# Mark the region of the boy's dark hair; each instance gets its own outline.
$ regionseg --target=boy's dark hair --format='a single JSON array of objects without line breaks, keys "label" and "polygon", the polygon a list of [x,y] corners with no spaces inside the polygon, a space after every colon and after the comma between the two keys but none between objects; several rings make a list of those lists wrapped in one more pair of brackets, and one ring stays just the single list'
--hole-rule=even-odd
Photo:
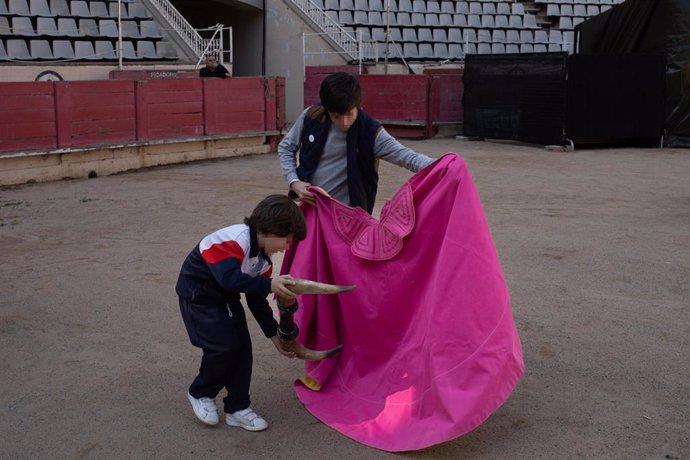
[{"label": "boy's dark hair", "polygon": [[354,75],[344,72],[337,72],[327,76],[322,82],[320,88],[320,96],[321,104],[327,111],[332,113],[343,114],[355,107],[359,106],[361,102],[361,88],[357,79]]},{"label": "boy's dark hair", "polygon": [[302,211],[288,196],[275,194],[264,198],[255,208],[249,218],[245,218],[244,223],[251,226],[258,232],[266,234],[271,234],[280,237],[285,237],[292,233],[295,241],[302,241],[306,236],[306,223]]}]

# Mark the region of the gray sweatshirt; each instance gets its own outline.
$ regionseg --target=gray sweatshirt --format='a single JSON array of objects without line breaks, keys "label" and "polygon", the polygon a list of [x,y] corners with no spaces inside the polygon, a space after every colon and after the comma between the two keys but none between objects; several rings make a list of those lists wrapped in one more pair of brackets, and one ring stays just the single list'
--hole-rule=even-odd
[{"label": "gray sweatshirt", "polygon": [[[313,185],[321,187],[331,196],[341,202],[349,204],[349,194],[347,182],[347,173],[346,132],[341,131],[333,124],[330,129],[321,158],[310,182]],[[374,152],[376,157],[383,160],[405,168],[413,172],[417,172],[435,160],[403,146],[381,126],[375,141]],[[296,172],[298,155],[301,144],[300,140],[306,109],[298,118],[278,146],[278,154],[283,174],[287,182],[288,186],[299,179]]]}]

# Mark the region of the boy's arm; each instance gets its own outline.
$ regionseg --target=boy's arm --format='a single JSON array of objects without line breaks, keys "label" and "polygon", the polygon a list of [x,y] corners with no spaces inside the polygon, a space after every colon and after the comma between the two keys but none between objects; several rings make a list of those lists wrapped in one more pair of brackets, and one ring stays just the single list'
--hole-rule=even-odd
[{"label": "boy's arm", "polygon": [[268,339],[277,335],[278,321],[274,318],[273,313],[266,296],[263,296],[257,293],[251,292],[246,292],[245,295],[248,307],[252,313],[263,333]]},{"label": "boy's arm", "polygon": [[217,263],[207,263],[213,276],[223,289],[230,291],[249,293],[247,292],[255,292],[261,295],[265,298],[271,291],[271,279],[261,276],[253,277],[246,274],[241,271],[241,261],[237,258],[233,257],[229,257]]},{"label": "boy's arm", "polygon": [[306,109],[299,116],[291,128],[279,144],[277,149],[283,174],[289,186],[294,182],[299,180],[296,170],[297,168],[297,155],[300,144],[300,140],[303,122],[306,113]]},{"label": "boy's arm", "polygon": [[375,145],[375,156],[386,161],[405,168],[413,172],[417,172],[433,162],[435,160],[427,156],[414,151],[402,145],[382,127],[377,134]]}]

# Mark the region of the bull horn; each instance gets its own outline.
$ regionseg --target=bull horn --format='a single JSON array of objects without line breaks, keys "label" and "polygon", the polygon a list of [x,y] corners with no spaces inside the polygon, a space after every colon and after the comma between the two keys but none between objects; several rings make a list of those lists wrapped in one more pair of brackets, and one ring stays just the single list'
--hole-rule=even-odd
[{"label": "bull horn", "polygon": [[354,285],[346,285],[348,286],[327,284],[305,279],[300,279],[294,278],[295,284],[293,285],[285,285],[289,290],[296,294],[336,294],[342,292],[352,291],[356,286]]},{"label": "bull horn", "polygon": [[317,351],[308,349],[295,340],[294,339],[289,341],[281,342],[283,350],[296,353],[295,354],[297,358],[307,361],[319,361],[332,356],[340,352],[343,346],[339,345],[333,349],[321,351]]}]

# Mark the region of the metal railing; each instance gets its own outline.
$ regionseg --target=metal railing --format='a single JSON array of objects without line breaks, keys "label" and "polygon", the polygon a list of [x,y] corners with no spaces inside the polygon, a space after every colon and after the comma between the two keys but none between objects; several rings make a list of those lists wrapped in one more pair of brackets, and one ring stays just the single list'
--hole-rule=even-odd
[{"label": "metal railing", "polygon": [[[223,45],[222,34],[218,34],[214,33],[212,38],[208,39],[201,36],[168,0],[146,0],[156,9],[192,50],[200,61],[204,59],[205,54],[210,51],[218,54],[222,56],[225,52]],[[218,25],[221,29],[223,25]]]},{"label": "metal railing", "polygon": [[371,59],[375,58],[377,53],[376,46],[371,43],[363,42],[345,29],[332,19],[320,8],[309,0],[291,0],[291,2],[301,10],[320,29],[334,42],[343,49],[344,53],[348,55],[351,60],[358,60]]}]

